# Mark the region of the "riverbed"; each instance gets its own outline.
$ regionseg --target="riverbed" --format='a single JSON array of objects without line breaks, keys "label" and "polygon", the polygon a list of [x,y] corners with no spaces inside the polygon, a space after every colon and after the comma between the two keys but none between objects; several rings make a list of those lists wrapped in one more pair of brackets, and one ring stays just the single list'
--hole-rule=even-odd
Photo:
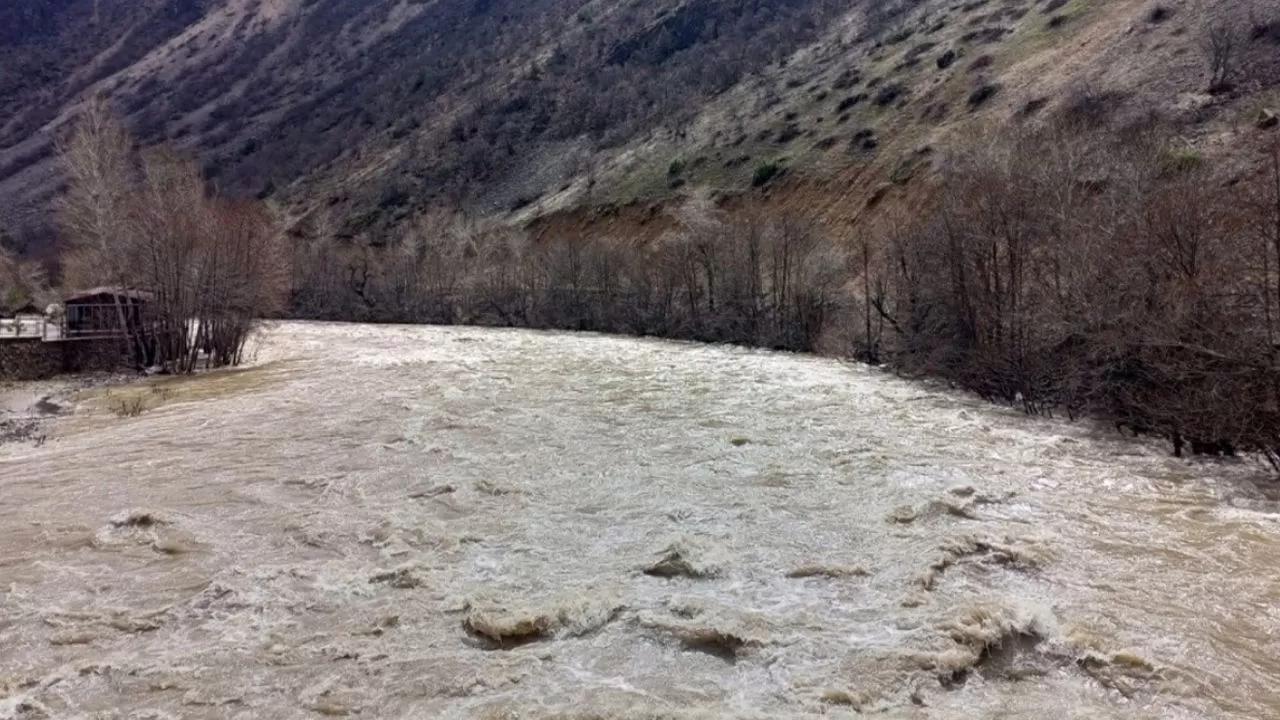
[{"label": "riverbed", "polygon": [[1133,443],[1091,425],[1030,418],[967,396],[837,360],[743,349],[586,335],[464,328],[283,323],[266,330],[247,369],[87,394],[43,427],[41,442],[0,444],[0,717],[298,718],[336,716],[383,718],[809,718],[875,713],[899,718],[1280,718],[1280,508],[1261,468],[1247,462],[1179,461],[1158,444]]}]

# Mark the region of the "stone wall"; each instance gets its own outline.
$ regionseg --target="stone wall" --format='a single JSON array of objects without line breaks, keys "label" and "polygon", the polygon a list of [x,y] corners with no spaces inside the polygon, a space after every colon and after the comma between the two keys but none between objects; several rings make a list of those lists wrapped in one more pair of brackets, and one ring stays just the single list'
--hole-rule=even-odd
[{"label": "stone wall", "polygon": [[123,352],[118,339],[65,340],[45,342],[38,338],[17,339],[0,339],[0,381],[16,381],[45,379],[64,373],[116,370],[129,367],[132,363]]},{"label": "stone wall", "polygon": [[135,364],[130,354],[123,349],[121,339],[98,339],[86,340],[58,340],[49,344],[62,345],[62,372],[80,372],[109,371],[133,368]]},{"label": "stone wall", "polygon": [[0,380],[35,380],[50,377],[62,372],[62,350],[53,343],[47,343],[38,338],[26,339],[0,339]]}]

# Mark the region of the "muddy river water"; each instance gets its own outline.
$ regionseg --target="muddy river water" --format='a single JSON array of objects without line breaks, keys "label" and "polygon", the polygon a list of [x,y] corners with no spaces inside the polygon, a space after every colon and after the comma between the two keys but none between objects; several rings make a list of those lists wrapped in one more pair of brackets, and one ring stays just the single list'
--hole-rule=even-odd
[{"label": "muddy river water", "polygon": [[252,369],[156,387],[133,413],[100,395],[50,423],[47,441],[0,445],[0,718],[299,718],[337,716],[380,718],[794,718],[872,714],[897,718],[1280,718],[1280,509],[1257,466],[1182,461],[1083,424],[1038,420],[863,367],[814,357],[594,336],[472,329],[289,323],[266,332]]}]

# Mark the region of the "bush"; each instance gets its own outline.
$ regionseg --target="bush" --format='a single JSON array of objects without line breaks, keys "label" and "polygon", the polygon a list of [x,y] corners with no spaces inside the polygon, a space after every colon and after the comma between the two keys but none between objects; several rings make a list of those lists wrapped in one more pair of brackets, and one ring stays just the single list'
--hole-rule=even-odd
[{"label": "bush", "polygon": [[836,107],[836,112],[842,113],[852,108],[861,102],[867,99],[867,93],[858,93],[841,100]]},{"label": "bush", "polygon": [[671,161],[668,167],[667,172],[669,177],[674,178],[682,174],[687,167],[687,161],[681,158],[678,158]]},{"label": "bush", "polygon": [[988,68],[994,64],[994,58],[990,55],[982,55],[977,58],[970,64],[969,69],[972,72],[976,72]]},{"label": "bush", "polygon": [[116,399],[111,405],[111,407],[116,416],[122,418],[131,418],[139,416],[147,409],[145,398],[140,394]]},{"label": "bush", "polygon": [[1204,156],[1193,148],[1182,148],[1167,149],[1160,154],[1159,161],[1159,168],[1162,175],[1169,176],[1190,172],[1200,168],[1204,163]]},{"label": "bush", "polygon": [[790,142],[801,136],[803,133],[799,126],[794,123],[789,123],[778,132],[775,141],[778,144],[785,144]]},{"label": "bush", "polygon": [[1103,90],[1091,84],[1074,84],[1070,89],[1061,109],[1062,117],[1068,124],[1084,128],[1095,128],[1109,121],[1119,107],[1128,98],[1124,92],[1112,90]]},{"label": "bush", "polygon": [[1273,16],[1265,19],[1254,16],[1250,18],[1250,40],[1255,41],[1260,41],[1267,40],[1274,44],[1280,44],[1280,17]]},{"label": "bush", "polygon": [[835,90],[845,90],[852,87],[861,81],[861,76],[858,70],[854,69],[846,69],[837,78],[833,83],[832,88]]},{"label": "bush", "polygon": [[1158,3],[1150,8],[1147,13],[1147,22],[1155,24],[1161,23],[1171,18],[1174,14],[1174,10],[1166,5]]},{"label": "bush", "polygon": [[753,173],[752,184],[753,187],[761,187],[767,184],[782,172],[783,168],[781,161],[773,160],[775,161],[766,161],[757,165]]},{"label": "bush", "polygon": [[969,96],[967,102],[970,109],[977,109],[999,93],[1001,86],[998,84],[984,82],[974,89]]},{"label": "bush", "polygon": [[882,107],[888,106],[907,93],[907,87],[901,83],[894,82],[882,87],[876,92],[872,102],[877,106]]},{"label": "bush", "polygon": [[1023,118],[1027,118],[1037,114],[1041,110],[1048,104],[1048,99],[1043,97],[1037,97],[1026,101],[1018,111],[1018,117]]}]

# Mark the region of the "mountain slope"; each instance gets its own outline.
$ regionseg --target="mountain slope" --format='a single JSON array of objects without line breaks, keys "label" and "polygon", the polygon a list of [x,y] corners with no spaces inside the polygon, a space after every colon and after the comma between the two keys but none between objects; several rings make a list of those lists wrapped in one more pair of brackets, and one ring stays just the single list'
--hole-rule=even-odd
[{"label": "mountain slope", "polygon": [[[1171,120],[1190,146],[1229,154],[1263,107],[1274,105],[1280,66],[1280,13],[1266,4],[1124,0],[912,0],[855,4],[826,0],[22,0],[0,11],[0,220],[17,236],[49,224],[45,211],[59,181],[51,150],[83,98],[98,91],[110,97],[144,145],[168,140],[202,157],[208,177],[230,193],[274,198],[298,218],[321,211],[341,235],[377,240],[421,210],[441,205],[524,222],[555,212],[676,196],[699,187],[734,195],[779,169],[785,176],[775,195],[819,213],[852,220],[868,198],[903,185],[931,162],[932,150],[966,136],[974,122],[1073,114],[1112,129],[1154,112]],[[1233,90],[1207,94],[1206,29],[1225,23],[1233,29]]]},{"label": "mountain slope", "polygon": [[[15,76],[48,66],[47,77],[27,81],[6,77],[0,99],[9,110],[0,129],[0,175],[6,195],[35,203],[51,190],[48,154],[76,102],[92,91],[109,94],[144,143],[172,140],[201,154],[211,175],[233,191],[299,197],[316,179],[341,172],[348,187],[382,174],[388,177],[361,191],[389,209],[421,200],[480,200],[479,209],[496,209],[530,191],[478,192],[524,172],[561,179],[574,174],[573,158],[624,143],[655,124],[692,116],[705,98],[732,86],[743,74],[784,56],[813,36],[841,5],[831,0],[612,2],[580,0],[469,0],[465,2],[390,0],[221,0],[133,5],[127,0],[99,0],[99,4],[64,0],[25,14],[9,9],[15,33],[5,39],[5,58],[21,58]],[[105,29],[123,30],[122,40],[107,46]]]}]

